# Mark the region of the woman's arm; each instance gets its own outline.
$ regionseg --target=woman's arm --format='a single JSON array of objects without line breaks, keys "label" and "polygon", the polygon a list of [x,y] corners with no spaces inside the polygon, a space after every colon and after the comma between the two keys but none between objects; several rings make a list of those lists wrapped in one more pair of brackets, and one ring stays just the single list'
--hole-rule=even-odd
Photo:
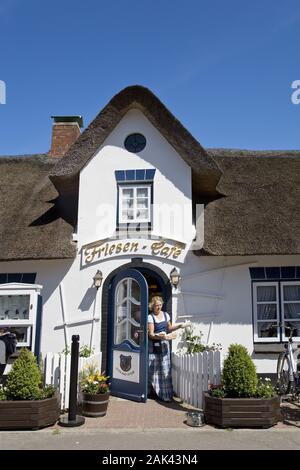
[{"label": "woman's arm", "polygon": [[159,335],[156,335],[154,332],[154,324],[152,323],[148,323],[148,335],[151,340],[156,340],[160,339],[159,340],[163,339],[163,337]]},{"label": "woman's arm", "polygon": [[183,328],[183,324],[182,323],[174,324],[172,325],[170,321],[169,321],[167,325],[168,331],[168,332],[172,332],[177,330],[181,328]]}]

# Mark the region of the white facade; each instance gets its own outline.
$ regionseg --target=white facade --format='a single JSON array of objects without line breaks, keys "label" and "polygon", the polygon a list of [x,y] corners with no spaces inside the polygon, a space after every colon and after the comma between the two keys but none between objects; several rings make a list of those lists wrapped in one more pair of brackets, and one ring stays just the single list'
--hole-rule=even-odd
[{"label": "white facade", "polygon": [[[173,321],[191,320],[198,331],[202,331],[204,344],[220,343],[224,353],[231,343],[243,343],[253,356],[259,372],[275,373],[276,355],[254,353],[253,335],[252,288],[249,267],[288,266],[300,265],[300,256],[277,256],[197,257],[189,248],[195,233],[192,220],[192,200],[191,169],[169,143],[139,110],[130,110],[80,173],[78,225],[74,238],[79,246],[76,260],[33,261],[16,261],[0,263],[0,273],[37,272],[36,283],[42,286],[43,307],[41,341],[41,352],[60,352],[70,344],[72,334],[80,334],[81,344],[95,347],[96,352],[101,350],[101,317],[102,289],[96,290],[93,286],[93,277],[98,269],[102,270],[104,282],[111,272],[138,257],[159,268],[169,277],[171,270],[175,267],[180,271],[181,279],[178,289],[173,289],[172,303]],[[117,186],[115,170],[156,169],[153,184],[153,217],[152,234],[167,240],[171,247],[177,244],[183,247],[180,257],[151,252],[151,243],[144,253],[139,250],[128,250],[96,257],[89,263],[84,262],[84,247],[98,241],[110,239],[115,240],[117,201]],[[147,138],[146,148],[139,154],[130,153],[123,148],[124,139],[133,132],[139,132]],[[163,207],[171,214],[168,221],[165,211],[161,217],[158,210]],[[119,240],[123,245],[129,240]],[[176,340],[174,348],[180,343]]]}]

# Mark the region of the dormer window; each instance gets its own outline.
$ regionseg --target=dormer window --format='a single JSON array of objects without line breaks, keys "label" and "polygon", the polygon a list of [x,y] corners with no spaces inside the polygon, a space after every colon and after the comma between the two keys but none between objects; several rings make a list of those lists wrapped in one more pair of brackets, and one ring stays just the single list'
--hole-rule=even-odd
[{"label": "dormer window", "polygon": [[151,198],[151,185],[150,184],[146,185],[119,185],[119,223],[130,223],[134,222],[139,223],[146,223],[151,222],[150,212]]},{"label": "dormer window", "polygon": [[155,173],[155,169],[139,169],[137,170],[118,170],[115,172],[117,183],[118,196],[117,197],[117,229],[134,230],[151,230],[153,195],[153,181]]}]

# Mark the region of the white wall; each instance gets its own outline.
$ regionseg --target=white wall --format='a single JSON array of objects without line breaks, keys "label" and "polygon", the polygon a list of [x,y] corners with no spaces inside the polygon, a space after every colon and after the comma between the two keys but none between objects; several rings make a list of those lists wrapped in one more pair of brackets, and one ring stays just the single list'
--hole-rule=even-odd
[{"label": "white wall", "polygon": [[[226,353],[229,345],[233,343],[240,343],[247,347],[257,366],[258,372],[276,373],[277,354],[255,354],[253,350],[252,304],[251,281],[249,267],[270,266],[291,266],[300,265],[300,256],[278,256],[224,257],[197,257],[190,252],[181,271],[182,278],[180,284],[180,291],[198,293],[199,296],[178,294],[178,315],[193,315],[189,318],[192,322],[196,331],[203,333],[203,342],[208,344],[221,343],[223,352]],[[200,273],[190,278],[191,273]]]},{"label": "white wall", "polygon": [[[157,209],[154,210],[153,233],[157,235],[182,241],[190,241],[192,237],[191,178],[191,169],[182,159],[168,142],[139,110],[131,110],[126,114],[106,140],[102,146],[81,172],[80,177],[78,234],[79,246],[98,240],[109,237],[115,232],[116,218],[117,188],[114,170],[121,169],[140,169],[157,168],[154,180],[154,206],[164,211],[171,210],[174,226],[170,228],[166,217],[159,217]],[[124,140],[130,134],[135,132],[142,133],[146,138],[147,144],[144,150],[138,154],[129,153],[124,147]]]},{"label": "white wall", "polygon": [[[300,256],[218,257],[197,257],[190,252],[185,263],[176,267],[181,270],[182,277],[178,290],[173,290],[173,321],[183,321],[187,314],[195,327],[196,331],[204,333],[203,340],[207,344],[220,343],[225,354],[230,344],[238,342],[246,346],[254,359],[259,372],[275,373],[277,355],[253,355],[253,340],[250,266],[283,266],[300,265]],[[85,324],[76,324],[67,328],[68,342],[70,342],[72,334],[80,334],[81,344],[91,344],[91,319],[95,313],[99,319],[101,312],[102,288],[96,294],[96,289],[92,288],[92,279],[97,269],[101,269],[104,279],[115,269],[129,262],[128,257],[106,260],[81,269],[79,254],[75,261],[68,260],[46,261],[31,261],[0,263],[0,272],[37,272],[36,282],[43,286],[42,294],[44,302],[42,332],[42,352],[61,352],[65,346],[62,306],[68,321],[87,320]],[[174,263],[164,260],[147,260],[164,271],[169,275]],[[95,324],[93,345],[97,352],[100,348],[101,324],[99,320]],[[175,350],[179,342],[179,339],[172,344]],[[64,298],[62,305],[61,291]]]}]

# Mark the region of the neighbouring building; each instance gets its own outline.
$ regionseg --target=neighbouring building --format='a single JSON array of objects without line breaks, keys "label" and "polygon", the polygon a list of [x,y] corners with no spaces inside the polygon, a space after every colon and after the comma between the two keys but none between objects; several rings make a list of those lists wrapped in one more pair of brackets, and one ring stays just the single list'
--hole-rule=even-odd
[{"label": "neighbouring building", "polygon": [[[70,344],[72,334],[79,334],[81,343],[102,352],[102,365],[111,377],[116,394],[142,401],[146,399],[147,331],[148,301],[154,295],[162,295],[165,307],[174,321],[190,320],[203,335],[204,343],[221,343],[225,352],[230,343],[242,343],[248,348],[260,373],[274,373],[278,353],[286,339],[287,327],[293,327],[295,339],[300,341],[300,151],[257,151],[222,149],[204,149],[181,124],[149,90],[139,86],[131,86],[118,93],[81,134],[82,118],[78,116],[53,116],[52,146],[48,154],[0,157],[0,325],[16,332],[19,346],[29,346],[35,353],[60,352]],[[180,278],[178,286],[174,286],[177,274]]]}]

